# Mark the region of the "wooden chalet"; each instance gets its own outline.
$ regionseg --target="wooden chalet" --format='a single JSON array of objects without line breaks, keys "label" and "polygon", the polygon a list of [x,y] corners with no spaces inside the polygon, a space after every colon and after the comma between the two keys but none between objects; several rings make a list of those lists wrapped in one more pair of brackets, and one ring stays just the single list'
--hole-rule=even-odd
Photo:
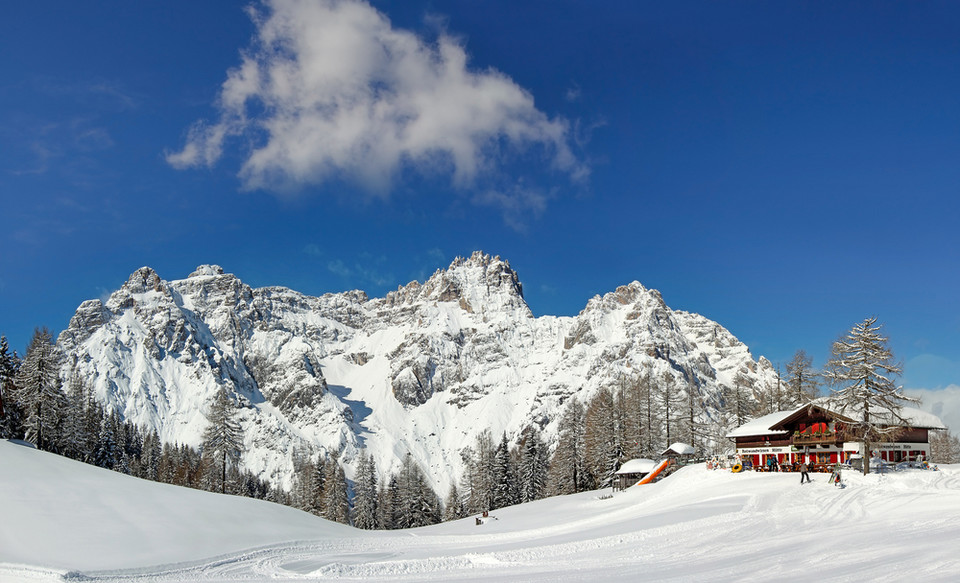
[{"label": "wooden chalet", "polygon": [[[854,456],[862,455],[860,442],[845,433],[846,423],[852,420],[827,409],[825,403],[821,401],[802,406],[794,410],[777,412],[753,420],[728,433],[726,437],[735,441],[737,454],[745,467],[761,470],[768,468],[772,457],[781,468],[793,468],[804,461],[814,466],[813,470],[822,470],[831,464],[848,462]],[[896,462],[909,460],[928,459],[930,454],[929,431],[947,429],[937,416],[905,406],[900,413],[909,424],[891,421],[890,426],[897,426],[901,429],[891,441],[871,444],[872,453],[877,452],[883,461]]]}]

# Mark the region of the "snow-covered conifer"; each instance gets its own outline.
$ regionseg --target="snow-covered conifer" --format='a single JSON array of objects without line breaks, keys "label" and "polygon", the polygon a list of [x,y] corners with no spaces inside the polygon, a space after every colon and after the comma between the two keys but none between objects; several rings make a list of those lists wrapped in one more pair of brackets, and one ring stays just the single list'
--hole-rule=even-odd
[{"label": "snow-covered conifer", "polygon": [[405,457],[400,471],[396,476],[396,480],[391,480],[391,502],[393,506],[393,528],[410,528],[439,523],[442,515],[440,500],[427,482],[419,466],[409,453]]},{"label": "snow-covered conifer", "polygon": [[622,460],[623,449],[620,443],[620,414],[611,390],[603,386],[590,402],[586,410],[584,420],[584,456],[586,469],[593,478],[598,487],[605,487],[609,485]]},{"label": "snow-covered conifer", "polygon": [[144,436],[142,458],[139,477],[154,481],[159,481],[159,469],[162,452],[162,447],[159,436],[153,429]]},{"label": "snow-covered conifer", "polygon": [[395,528],[394,519],[394,500],[398,488],[396,477],[395,475],[381,484],[378,492],[377,523],[379,528],[389,530]]},{"label": "snow-covered conifer", "polygon": [[336,455],[332,455],[327,458],[324,468],[325,479],[323,487],[323,517],[329,520],[345,524],[349,524],[349,505],[346,480],[344,471],[338,460]]},{"label": "snow-covered conifer", "polygon": [[546,493],[549,458],[548,449],[538,429],[533,426],[525,430],[520,450],[518,466],[519,497],[521,504],[542,498]]},{"label": "snow-covered conifer", "polygon": [[353,526],[364,529],[377,529],[377,493],[378,495],[376,465],[374,459],[363,450],[360,457],[354,482]]},{"label": "snow-covered conifer", "polygon": [[516,468],[511,456],[506,434],[503,434],[501,441],[495,450],[493,468],[493,492],[491,509],[501,508],[519,503],[519,489],[518,489]]},{"label": "snow-covered conifer", "polygon": [[110,414],[102,417],[94,452],[93,463],[100,467],[108,469],[113,469],[121,455],[117,443],[115,416]]},{"label": "snow-covered conifer", "polygon": [[68,383],[66,403],[60,435],[59,451],[63,455],[72,459],[83,460],[90,447],[92,440],[85,430],[83,415],[86,402],[85,388],[79,375],[73,374]]},{"label": "snow-covered conifer", "polygon": [[224,386],[218,392],[206,415],[209,423],[203,434],[202,441],[203,456],[208,456],[212,462],[211,466],[219,473],[219,492],[226,493],[228,464],[235,466],[239,463],[243,448],[243,436],[241,427],[237,419],[237,408],[229,396]]},{"label": "snow-covered conifer", "polygon": [[15,382],[19,361],[16,354],[10,352],[6,336],[0,336],[0,438],[17,438],[22,437],[22,412],[16,399]]},{"label": "snow-covered conifer", "polygon": [[443,519],[445,521],[455,520],[466,517],[468,513],[455,483],[452,483],[444,504]]},{"label": "snow-covered conifer", "polygon": [[[870,317],[854,326],[846,336],[834,342],[824,373],[824,378],[833,385],[832,394],[829,398],[829,409],[853,421],[845,423],[847,433],[861,442],[864,459],[868,458],[871,451],[870,445],[882,439],[890,439],[897,435],[903,426],[910,425],[901,413],[904,402],[918,402],[920,400],[906,396],[892,380],[903,372],[901,366],[894,362],[894,357],[888,346],[888,338],[881,335],[882,324],[877,324],[877,317]],[[869,464],[863,463],[863,474],[869,473]]]},{"label": "snow-covered conifer", "polygon": [[492,509],[493,497],[493,467],[495,448],[489,430],[483,430],[477,437],[474,447],[466,447],[461,453],[465,467],[465,472],[461,480],[461,495],[469,512],[474,513]]},{"label": "snow-covered conifer", "polygon": [[569,402],[565,409],[558,426],[559,434],[558,444],[551,459],[548,481],[550,494],[555,495],[568,494],[586,490],[592,488],[592,482],[585,466],[584,448],[584,407],[577,399],[573,398]]},{"label": "snow-covered conifer", "polygon": [[23,425],[25,430],[25,439],[33,443],[40,449],[50,449],[54,442],[55,429],[65,397],[61,390],[59,375],[59,358],[50,333],[45,327],[35,331],[17,374],[16,383],[19,396],[18,400],[24,413]]}]

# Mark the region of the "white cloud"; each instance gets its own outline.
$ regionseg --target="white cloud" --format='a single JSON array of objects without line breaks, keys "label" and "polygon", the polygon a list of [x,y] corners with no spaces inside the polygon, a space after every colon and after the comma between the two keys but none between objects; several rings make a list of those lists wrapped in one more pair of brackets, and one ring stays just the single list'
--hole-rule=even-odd
[{"label": "white cloud", "polygon": [[939,416],[944,423],[953,433],[960,433],[960,385],[950,385],[945,388],[936,390],[924,389],[905,389],[904,392],[910,396],[922,398],[919,408]]},{"label": "white cloud", "polygon": [[184,149],[167,155],[168,162],[176,168],[214,165],[231,138],[254,144],[239,173],[245,188],[288,191],[341,178],[362,185],[370,192],[385,196],[402,170],[411,167],[425,174],[449,174],[455,186],[474,189],[481,177],[495,176],[505,155],[544,154],[552,168],[577,181],[585,178],[590,170],[570,151],[570,126],[564,118],[550,118],[535,107],[533,96],[498,70],[470,70],[464,47],[454,38],[443,33],[433,45],[410,32],[394,28],[384,15],[361,0],[268,0],[262,10],[250,10],[258,31],[253,45],[243,53],[241,66],[229,71],[218,98],[219,120],[214,123],[198,122],[189,129]]}]

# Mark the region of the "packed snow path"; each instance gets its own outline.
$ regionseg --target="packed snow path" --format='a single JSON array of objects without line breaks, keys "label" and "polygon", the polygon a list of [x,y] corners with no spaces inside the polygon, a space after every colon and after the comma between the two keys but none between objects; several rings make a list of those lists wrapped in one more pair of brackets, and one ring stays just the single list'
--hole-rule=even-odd
[{"label": "packed snow path", "polygon": [[[498,510],[479,527],[472,518],[427,528],[389,532],[356,531],[278,506],[148,483],[0,442],[0,496],[16,509],[0,526],[0,581],[69,579],[99,581],[294,581],[335,579],[361,581],[589,581],[617,578],[671,581],[816,580],[841,581],[960,580],[960,564],[953,549],[960,534],[960,467],[935,472],[918,470],[883,476],[846,473],[844,490],[826,484],[826,475],[813,474],[814,483],[800,486],[798,474],[767,474],[708,471],[702,466],[685,468],[657,484],[635,487],[607,499],[609,492],[589,492]],[[87,539],[84,553],[70,547],[69,537],[48,538],[43,533],[54,527]],[[179,525],[162,519],[169,503],[197,518]],[[134,522],[145,540],[131,540],[115,534]],[[68,489],[78,499],[90,495],[86,505],[59,502]],[[195,535],[187,554],[173,541],[187,533]],[[266,531],[276,542],[251,546],[247,541]],[[53,481],[46,479],[53,470],[81,478]],[[41,503],[51,511],[23,511],[24,505]],[[237,514],[257,517],[246,524],[237,520]],[[139,565],[131,566],[128,556],[138,553]],[[217,520],[232,521],[225,529]]]}]

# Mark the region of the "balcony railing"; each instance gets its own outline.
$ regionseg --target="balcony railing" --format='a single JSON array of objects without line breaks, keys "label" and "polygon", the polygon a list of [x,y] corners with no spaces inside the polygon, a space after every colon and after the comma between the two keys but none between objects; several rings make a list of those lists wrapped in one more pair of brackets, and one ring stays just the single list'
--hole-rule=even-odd
[{"label": "balcony railing", "polygon": [[792,440],[794,445],[834,444],[843,441],[843,436],[838,432],[825,432],[821,433],[795,433]]}]

